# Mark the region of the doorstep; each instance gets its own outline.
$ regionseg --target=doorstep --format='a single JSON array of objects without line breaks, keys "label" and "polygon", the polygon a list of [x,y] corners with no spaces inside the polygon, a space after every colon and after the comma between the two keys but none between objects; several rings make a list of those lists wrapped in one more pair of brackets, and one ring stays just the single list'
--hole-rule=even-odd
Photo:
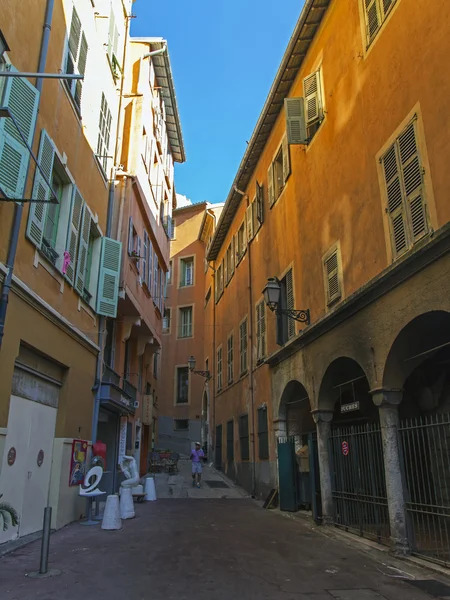
[{"label": "doorstep", "polygon": [[[273,512],[278,513],[285,518],[301,521],[304,525],[326,537],[346,542],[350,546],[357,547],[362,552],[367,554],[387,568],[397,571],[397,575],[392,574],[391,577],[410,579],[426,579],[437,573],[446,579],[446,583],[450,585],[450,569],[440,565],[423,559],[413,555],[408,555],[400,557],[393,557],[388,546],[384,546],[373,541],[344,531],[332,525],[323,526],[315,524],[312,520],[311,515],[300,511],[296,513],[284,512],[277,509],[272,509]],[[409,572],[404,571],[405,563],[412,567],[407,569]]]}]

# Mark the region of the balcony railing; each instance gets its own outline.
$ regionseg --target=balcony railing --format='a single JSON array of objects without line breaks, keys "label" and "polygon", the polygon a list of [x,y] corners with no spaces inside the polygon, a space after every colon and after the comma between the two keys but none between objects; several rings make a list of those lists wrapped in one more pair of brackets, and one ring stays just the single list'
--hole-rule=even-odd
[{"label": "balcony railing", "polygon": [[103,383],[107,383],[112,384],[118,387],[120,387],[120,375],[115,372],[115,371],[105,364],[104,367],[102,381]]},{"label": "balcony railing", "polygon": [[122,388],[125,393],[134,401],[138,400],[137,399],[137,388],[133,386],[130,382],[125,379],[123,379]]}]

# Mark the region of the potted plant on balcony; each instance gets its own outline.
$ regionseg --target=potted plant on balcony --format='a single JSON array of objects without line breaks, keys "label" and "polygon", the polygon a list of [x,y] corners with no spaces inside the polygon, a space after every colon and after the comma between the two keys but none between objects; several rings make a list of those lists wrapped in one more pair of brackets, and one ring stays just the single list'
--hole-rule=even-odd
[{"label": "potted plant on balcony", "polygon": [[[0,501],[0,531],[6,531],[10,525],[14,527],[18,525],[18,515],[16,511],[10,504]],[[0,493],[0,500],[2,496]]]}]

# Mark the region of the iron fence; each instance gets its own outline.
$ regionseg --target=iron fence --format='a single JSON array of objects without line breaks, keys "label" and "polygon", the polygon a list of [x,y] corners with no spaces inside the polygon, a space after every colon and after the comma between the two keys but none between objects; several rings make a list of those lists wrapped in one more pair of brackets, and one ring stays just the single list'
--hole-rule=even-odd
[{"label": "iron fence", "polygon": [[408,532],[413,552],[425,558],[449,566],[450,560],[450,414],[437,414],[402,420],[399,430],[404,461],[404,468],[406,484],[406,506],[408,521]]},{"label": "iron fence", "polygon": [[335,525],[344,529],[375,540],[381,543],[387,543],[390,533],[388,507],[385,480],[381,430],[379,424],[367,425],[333,428],[330,437],[330,452]]}]

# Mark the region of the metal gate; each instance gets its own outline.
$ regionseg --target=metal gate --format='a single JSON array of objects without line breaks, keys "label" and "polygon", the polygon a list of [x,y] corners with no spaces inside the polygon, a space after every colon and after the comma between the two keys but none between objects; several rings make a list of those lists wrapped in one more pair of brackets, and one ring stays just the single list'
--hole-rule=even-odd
[{"label": "metal gate", "polygon": [[317,523],[321,518],[320,478],[319,473],[317,442],[317,437],[315,433],[301,434],[278,439],[278,460],[280,507],[281,511],[296,511],[302,508],[312,511],[313,518]]},{"label": "metal gate", "polygon": [[222,469],[222,425],[218,425],[217,427],[216,425],[215,448],[215,465],[217,469]]},{"label": "metal gate", "polygon": [[387,498],[385,482],[383,454],[380,425],[362,425],[338,428],[333,428],[330,437],[330,449],[332,484],[332,491],[334,503],[334,521],[337,526],[383,543],[388,541],[390,533]]},{"label": "metal gate", "polygon": [[404,459],[406,486],[406,506],[408,521],[408,532],[413,552],[425,558],[449,566],[450,560],[450,414],[438,414],[403,420],[400,426],[401,445]]}]

